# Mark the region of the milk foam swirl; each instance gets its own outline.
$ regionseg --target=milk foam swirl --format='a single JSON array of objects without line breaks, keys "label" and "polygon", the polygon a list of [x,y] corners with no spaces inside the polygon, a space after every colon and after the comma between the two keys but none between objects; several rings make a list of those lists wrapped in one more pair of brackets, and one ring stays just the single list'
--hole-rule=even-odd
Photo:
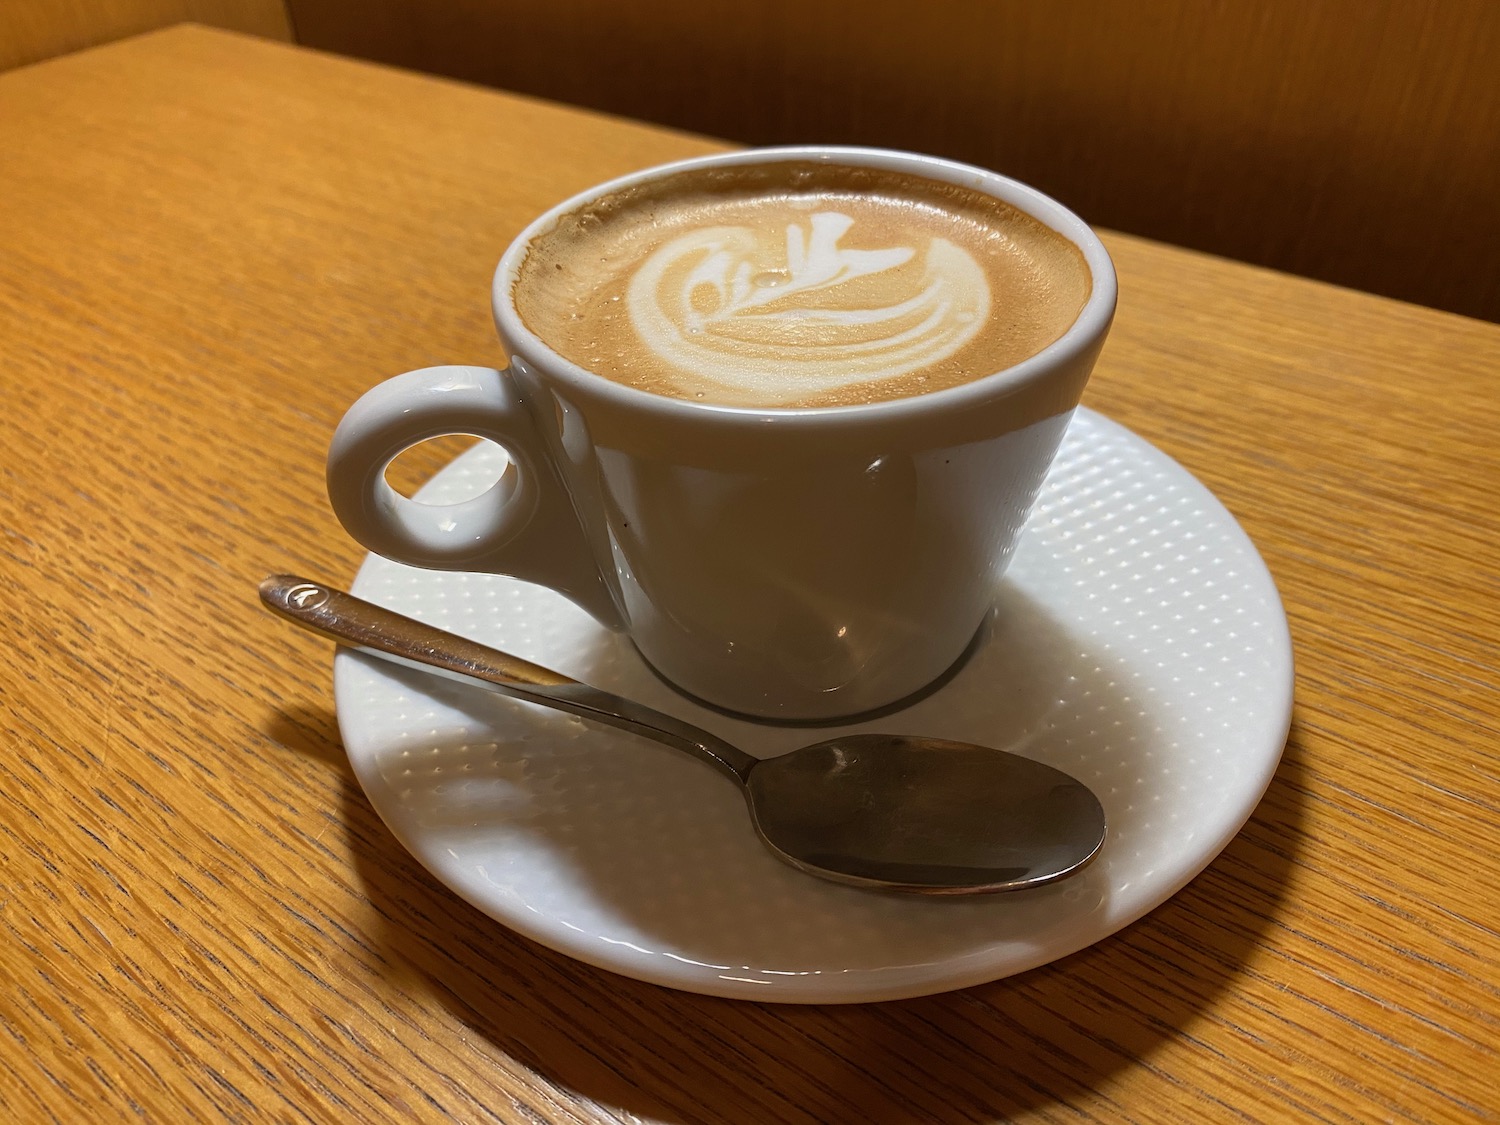
[{"label": "milk foam swirl", "polygon": [[966,250],[941,237],[931,238],[920,260],[916,246],[846,250],[838,245],[855,221],[837,210],[811,213],[808,224],[789,223],[782,241],[778,232],[744,226],[711,226],[673,238],[649,255],[629,282],[626,298],[630,320],[641,341],[655,356],[699,378],[732,388],[753,388],[760,396],[791,398],[906,375],[945,360],[971,341],[983,326],[990,307],[989,285],[979,264]]}]

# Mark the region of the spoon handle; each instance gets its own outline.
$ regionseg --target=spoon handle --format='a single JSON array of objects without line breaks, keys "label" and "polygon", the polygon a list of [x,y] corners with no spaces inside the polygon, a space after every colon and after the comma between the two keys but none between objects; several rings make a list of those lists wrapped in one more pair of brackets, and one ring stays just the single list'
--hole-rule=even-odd
[{"label": "spoon handle", "polygon": [[649,737],[699,758],[744,784],[756,759],[714,735],[677,718],[573,680],[557,672],[386,609],[329,586],[290,574],[275,574],[262,581],[258,591],[265,607],[298,625],[355,650],[576,715]]}]

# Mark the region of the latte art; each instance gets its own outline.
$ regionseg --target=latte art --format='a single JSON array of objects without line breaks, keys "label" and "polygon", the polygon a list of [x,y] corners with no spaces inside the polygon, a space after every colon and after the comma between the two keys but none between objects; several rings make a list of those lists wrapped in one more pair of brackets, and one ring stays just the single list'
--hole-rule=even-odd
[{"label": "latte art", "polygon": [[972,188],[874,168],[792,161],[680,172],[611,193],[564,213],[532,241],[512,283],[515,307],[525,325],[557,352],[592,374],[650,393],[717,405],[763,409],[853,406],[936,392],[1000,372],[1032,356],[1063,335],[1088,300],[1091,282],[1082,254],[1071,241],[1003,201]]},{"label": "latte art", "polygon": [[651,355],[728,388],[745,387],[751,369],[757,390],[774,397],[816,393],[908,374],[947,359],[975,337],[990,309],[989,287],[982,269],[969,253],[945,238],[930,238],[921,254],[913,245],[863,250],[838,245],[856,221],[840,211],[817,211],[804,224],[789,224],[778,247],[772,231],[745,226],[707,228],[682,235],[654,250],[630,280],[626,295],[630,320]]}]

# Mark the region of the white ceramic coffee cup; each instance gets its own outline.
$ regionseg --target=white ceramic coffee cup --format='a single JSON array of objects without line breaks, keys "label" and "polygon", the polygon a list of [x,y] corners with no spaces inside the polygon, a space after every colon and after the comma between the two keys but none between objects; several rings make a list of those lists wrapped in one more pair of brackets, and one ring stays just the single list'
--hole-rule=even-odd
[{"label": "white ceramic coffee cup", "polygon": [[[378,385],[352,406],[334,434],[326,476],[334,511],[351,535],[376,554],[426,568],[500,573],[554,587],[613,629],[626,631],[646,660],[677,687],[723,709],[783,720],[821,720],[864,712],[900,700],[936,680],[961,656],[986,617],[1005,566],[1107,333],[1117,296],[1110,257],[1088,226],[1051,198],[998,174],[931,157],[870,149],[810,146],[746,151],[668,164],[600,185],[559,205],[533,222],[503,254],[493,283],[493,316],[511,359],[508,370],[459,366],[413,371]],[[1078,246],[1091,272],[1092,293],[1069,331],[1022,364],[926,395],[857,406],[803,409],[731,408],[653,395],[590,373],[558,354],[521,322],[511,289],[531,241],[563,215],[600,196],[684,169],[804,159],[893,170],[967,186],[1009,202]],[[461,504],[431,507],[399,496],[383,478],[390,460],[415,443],[452,433],[477,435],[504,446],[513,464],[489,492]]]}]

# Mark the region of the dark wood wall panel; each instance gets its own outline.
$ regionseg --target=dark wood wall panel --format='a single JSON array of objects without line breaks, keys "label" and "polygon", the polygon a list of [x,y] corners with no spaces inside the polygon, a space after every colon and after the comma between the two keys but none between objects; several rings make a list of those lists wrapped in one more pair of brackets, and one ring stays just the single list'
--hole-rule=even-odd
[{"label": "dark wood wall panel", "polygon": [[512,89],[750,143],[814,140],[879,144],[935,152],[1005,171],[1051,192],[1098,224],[1488,319],[1500,319],[1500,9],[1492,0],[1292,0],[1024,3],[1013,0],[768,0],[735,4],[688,0],[289,0],[295,35],[308,45]]},{"label": "dark wood wall panel", "polygon": [[292,38],[284,0],[0,0],[0,71],[175,24],[189,22],[286,41]]}]

